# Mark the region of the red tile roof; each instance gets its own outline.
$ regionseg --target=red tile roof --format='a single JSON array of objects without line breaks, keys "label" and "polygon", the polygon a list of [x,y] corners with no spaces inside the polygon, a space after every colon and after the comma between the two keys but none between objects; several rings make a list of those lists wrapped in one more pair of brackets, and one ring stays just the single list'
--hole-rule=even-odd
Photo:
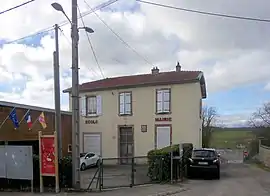
[{"label": "red tile roof", "polygon": [[[202,94],[206,96],[205,83],[203,75],[204,74],[200,71],[172,71],[170,72],[162,72],[155,74],[147,74],[137,75],[123,76],[110,78],[84,83],[79,86],[79,90],[82,91],[96,91],[109,89],[128,88],[143,86],[152,86],[161,85],[174,84],[187,83],[196,82],[200,81],[203,86],[202,90]],[[70,88],[63,91],[64,93],[66,92],[70,92],[72,88]]]}]

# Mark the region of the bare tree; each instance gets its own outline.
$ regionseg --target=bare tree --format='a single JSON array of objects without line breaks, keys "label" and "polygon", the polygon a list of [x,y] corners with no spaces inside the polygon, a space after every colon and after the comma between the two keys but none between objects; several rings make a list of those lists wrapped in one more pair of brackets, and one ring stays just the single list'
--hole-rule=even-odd
[{"label": "bare tree", "polygon": [[204,106],[202,110],[202,135],[203,135],[202,139],[203,147],[209,147],[210,143],[211,136],[213,129],[214,126],[216,122],[217,118],[217,112],[216,108],[212,107]]},{"label": "bare tree", "polygon": [[263,137],[270,142],[270,102],[263,104],[263,106],[257,109],[257,111],[253,113],[248,123],[250,126],[256,128],[257,131],[255,133],[257,136],[262,137]]},{"label": "bare tree", "polygon": [[260,128],[265,127],[263,128],[270,127],[270,102],[263,104],[263,106],[259,108],[256,112],[253,113],[249,121],[249,125],[251,125],[253,127]]}]

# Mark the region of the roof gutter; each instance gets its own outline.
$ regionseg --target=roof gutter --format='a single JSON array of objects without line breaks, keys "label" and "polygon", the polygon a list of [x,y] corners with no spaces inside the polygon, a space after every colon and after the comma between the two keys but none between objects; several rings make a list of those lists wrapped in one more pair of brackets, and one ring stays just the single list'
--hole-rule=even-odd
[{"label": "roof gutter", "polygon": [[[195,83],[201,80],[199,78],[198,76],[196,79],[189,80],[185,80],[180,82],[178,81],[164,82],[148,83],[133,85],[125,85],[109,87],[101,88],[83,89],[78,92],[100,91],[111,90],[118,89],[135,88],[141,87],[156,86],[164,85],[179,84]],[[65,90],[63,90],[63,93],[69,93],[71,92],[71,88]]]}]

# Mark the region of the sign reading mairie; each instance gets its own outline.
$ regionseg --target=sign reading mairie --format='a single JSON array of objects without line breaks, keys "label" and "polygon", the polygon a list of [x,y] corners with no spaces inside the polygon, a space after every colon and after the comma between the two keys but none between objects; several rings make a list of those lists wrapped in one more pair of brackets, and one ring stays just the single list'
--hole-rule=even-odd
[{"label": "sign reading mairie", "polygon": [[156,120],[154,121],[163,122],[161,121],[169,122],[167,121],[172,121],[172,118],[170,117],[159,117],[154,119]]}]

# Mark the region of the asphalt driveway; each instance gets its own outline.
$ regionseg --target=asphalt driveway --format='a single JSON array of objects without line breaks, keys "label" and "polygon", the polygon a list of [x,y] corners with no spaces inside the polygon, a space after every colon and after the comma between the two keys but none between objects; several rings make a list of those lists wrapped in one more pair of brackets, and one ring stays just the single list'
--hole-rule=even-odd
[{"label": "asphalt driveway", "polygon": [[[107,165],[109,166],[104,166],[103,171],[103,188],[123,187],[130,186],[132,179],[131,175],[132,171],[131,165]],[[147,175],[148,170],[148,166],[146,165],[137,165],[133,168],[135,169],[134,176],[134,184],[143,184],[150,183],[149,177]],[[94,178],[94,180],[91,186],[92,189],[96,189],[96,185],[98,174],[98,172],[95,179],[94,177],[96,172],[98,168],[91,168],[89,169],[81,172],[81,176],[82,188],[85,189],[88,187],[92,179]]]},{"label": "asphalt driveway", "polygon": [[204,196],[230,196],[234,195],[241,196],[270,196],[270,173],[260,169],[255,166],[243,164],[225,164],[222,170],[221,175],[221,180],[201,180],[203,179],[190,180],[184,184],[184,187],[188,189],[187,191],[174,195],[176,196],[199,196],[197,195]]},{"label": "asphalt driveway", "polygon": [[[72,193],[50,194],[46,193],[46,195],[78,195],[105,196],[120,196],[124,195],[135,196],[154,196],[158,195],[160,196],[164,195],[181,196],[231,196],[235,195],[240,196],[270,196],[270,173],[251,165],[241,164],[225,164],[222,169],[221,176],[221,180],[212,180],[210,179],[206,180],[200,179],[188,180],[184,183],[171,185],[167,184],[163,185],[158,184],[128,188],[121,189],[109,191],[105,191],[100,193]],[[121,172],[113,170],[111,167],[110,173],[107,174],[108,177],[114,175],[121,173]],[[16,193],[16,195],[24,196],[28,196],[35,195],[30,193]],[[117,176],[112,179],[118,179],[122,184],[127,178],[121,175],[123,179],[119,180]],[[2,196],[7,196],[14,195],[14,193],[1,193]],[[90,170],[84,172],[82,176],[92,172],[94,172]],[[122,167],[122,171],[128,171],[127,168]],[[113,180],[108,181],[113,185]]]}]

